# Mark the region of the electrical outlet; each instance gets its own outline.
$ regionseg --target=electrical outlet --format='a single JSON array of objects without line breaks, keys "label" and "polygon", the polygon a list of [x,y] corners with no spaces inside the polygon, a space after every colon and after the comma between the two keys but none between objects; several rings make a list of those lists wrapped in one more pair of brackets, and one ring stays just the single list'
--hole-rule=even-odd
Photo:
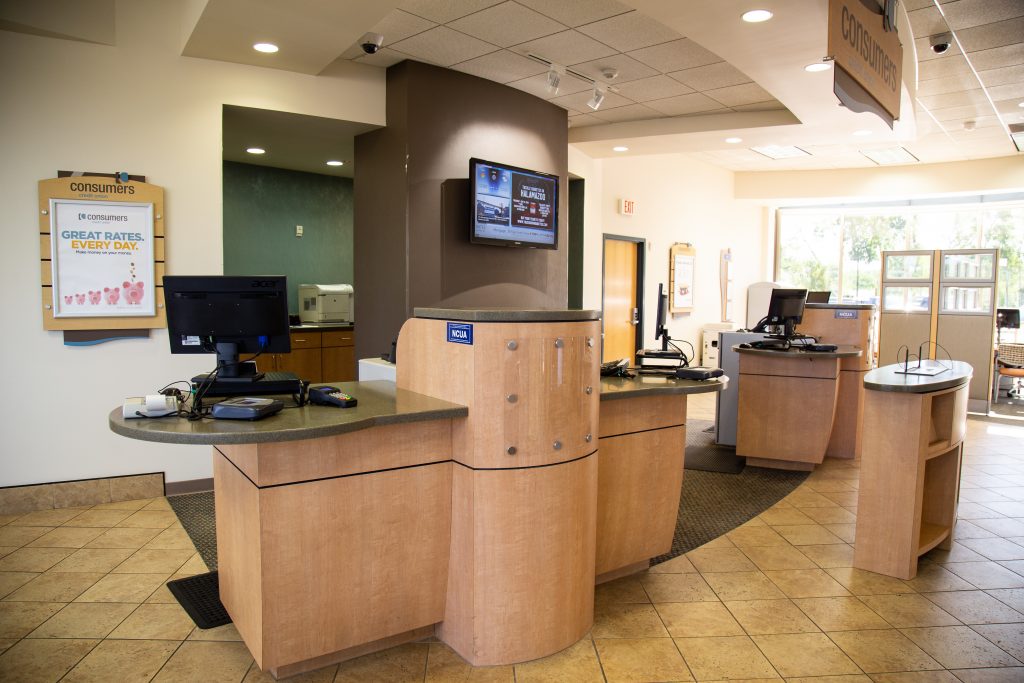
[{"label": "electrical outlet", "polygon": [[302,237],[303,235],[303,226],[301,225],[296,225],[295,233],[296,237]]}]

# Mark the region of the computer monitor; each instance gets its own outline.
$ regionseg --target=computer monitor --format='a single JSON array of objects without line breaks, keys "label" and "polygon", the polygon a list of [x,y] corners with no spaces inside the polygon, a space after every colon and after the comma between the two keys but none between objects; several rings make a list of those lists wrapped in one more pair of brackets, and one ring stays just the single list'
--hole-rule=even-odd
[{"label": "computer monitor", "polygon": [[831,291],[808,291],[806,301],[806,303],[823,304],[828,304],[831,296]]},{"label": "computer monitor", "polygon": [[668,333],[667,326],[667,317],[668,297],[664,290],[663,283],[659,283],[656,308],[656,323],[655,340],[660,339],[662,342],[662,351],[667,352],[669,342],[671,338]]},{"label": "computer monitor", "polygon": [[773,289],[771,295],[766,324],[785,327],[782,335],[776,335],[789,339],[795,337],[795,325],[801,322],[807,295],[807,289]]},{"label": "computer monitor", "polygon": [[998,308],[996,315],[996,327],[999,329],[1020,329],[1020,310],[1016,308]]},{"label": "computer monitor", "polygon": [[289,325],[286,280],[285,276],[164,276],[163,284],[171,353],[204,353],[217,355],[216,381],[256,382],[261,376],[252,362],[239,362],[239,354],[286,353],[290,351]]}]

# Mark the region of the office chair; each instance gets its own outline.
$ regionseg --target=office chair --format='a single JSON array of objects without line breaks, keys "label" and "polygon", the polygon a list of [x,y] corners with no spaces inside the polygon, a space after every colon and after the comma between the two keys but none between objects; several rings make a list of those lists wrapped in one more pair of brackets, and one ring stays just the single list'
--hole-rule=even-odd
[{"label": "office chair", "polygon": [[993,396],[993,402],[997,404],[1003,376],[1011,378],[1011,387],[1007,392],[1007,398],[1016,398],[1022,396],[1019,384],[1021,378],[1024,378],[1024,344],[1018,343],[1002,343],[997,345],[997,373]]}]

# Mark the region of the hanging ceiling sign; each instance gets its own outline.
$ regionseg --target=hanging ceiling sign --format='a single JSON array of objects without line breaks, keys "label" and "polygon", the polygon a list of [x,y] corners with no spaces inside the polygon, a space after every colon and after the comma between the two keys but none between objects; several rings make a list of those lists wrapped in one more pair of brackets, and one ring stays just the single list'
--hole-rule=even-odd
[{"label": "hanging ceiling sign", "polygon": [[[886,30],[885,15],[876,0],[829,0],[828,31],[828,51],[835,61],[837,85],[844,75],[853,80],[885,113],[880,115],[889,122],[899,118],[902,68],[902,46],[895,30]],[[845,105],[856,111],[871,109],[858,102],[859,106],[851,106],[840,93],[851,88],[837,88],[836,93]]]}]

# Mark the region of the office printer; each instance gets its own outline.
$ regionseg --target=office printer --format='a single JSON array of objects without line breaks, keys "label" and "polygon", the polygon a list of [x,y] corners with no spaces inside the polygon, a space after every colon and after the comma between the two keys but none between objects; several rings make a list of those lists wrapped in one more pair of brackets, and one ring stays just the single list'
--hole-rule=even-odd
[{"label": "office printer", "polygon": [[354,322],[354,291],[352,285],[345,284],[320,285],[316,284],[300,284],[298,290],[300,318],[301,323],[323,323]]}]

